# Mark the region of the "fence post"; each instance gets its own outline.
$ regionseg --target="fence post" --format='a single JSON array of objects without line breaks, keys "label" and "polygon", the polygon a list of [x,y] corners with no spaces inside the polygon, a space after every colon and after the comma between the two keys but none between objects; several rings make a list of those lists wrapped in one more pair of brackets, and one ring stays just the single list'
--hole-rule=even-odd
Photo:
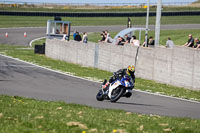
[{"label": "fence post", "polygon": [[94,53],[95,51],[94,56],[94,68],[97,68],[98,66],[98,60],[99,56],[98,58],[99,52],[99,44],[95,44],[95,49]]},{"label": "fence post", "polygon": [[162,4],[162,0],[158,0],[157,3],[157,7],[156,20],[155,35],[155,47],[159,46],[160,35],[160,31],[161,17],[161,12]]},{"label": "fence post", "polygon": [[149,16],[150,4],[150,0],[147,0],[147,9],[146,22],[146,26],[145,39],[145,46],[146,48],[148,44],[147,40],[148,42],[148,36],[149,22]]}]

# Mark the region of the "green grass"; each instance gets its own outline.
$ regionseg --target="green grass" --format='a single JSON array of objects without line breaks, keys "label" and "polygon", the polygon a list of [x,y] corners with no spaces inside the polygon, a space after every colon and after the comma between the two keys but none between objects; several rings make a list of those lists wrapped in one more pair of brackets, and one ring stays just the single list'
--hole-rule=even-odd
[{"label": "green grass", "polygon": [[[49,68],[65,72],[70,73],[77,76],[87,78],[93,80],[103,81],[104,78],[109,79],[109,77],[113,74],[110,72],[93,68],[84,67],[79,65],[56,60],[49,58],[43,55],[34,54],[34,50],[32,49],[18,49],[23,47],[19,46],[1,45],[0,45],[0,53],[17,58],[43,66],[45,66]],[[184,88],[177,87],[169,85],[158,83],[154,81],[146,80],[138,78],[136,78],[136,82],[135,89],[143,90],[146,91],[159,93],[170,96],[179,97],[193,100],[200,101],[200,91],[189,90]]]},{"label": "green grass", "polygon": [[5,133],[20,133],[24,132],[45,133],[105,133],[148,133],[164,133],[168,132],[185,133],[196,133],[200,132],[200,120],[185,118],[166,117],[155,115],[149,115],[137,114],[123,111],[119,110],[103,109],[99,109],[81,105],[71,104],[67,104],[63,102],[54,102],[42,101],[14,96],[13,97],[0,95],[0,132]]},{"label": "green grass", "polygon": [[34,40],[36,41],[32,42],[32,47],[34,47],[36,45],[43,45],[44,42],[45,44],[46,38],[42,38],[44,39]]},{"label": "green grass", "polygon": [[[46,27],[47,20],[51,19],[52,20],[55,18],[51,17],[44,17],[26,16],[0,16],[0,28],[13,27]],[[103,25],[127,25],[127,17],[62,17],[62,20],[65,21],[70,21],[72,22],[72,26],[87,26],[92,25],[96,26]],[[169,16],[167,17],[163,16],[161,22],[166,25],[167,24],[199,24],[200,22],[200,17],[198,16]],[[132,22],[133,26],[136,25],[145,25],[146,19],[146,17],[131,17]],[[155,18],[157,17],[150,17],[149,24],[154,25],[155,25]]]},{"label": "green grass", "polygon": [[[28,11],[32,12],[30,11],[42,12],[40,11],[47,12],[104,12],[108,13],[113,12],[146,12],[147,9],[142,6],[141,7],[137,6],[138,7],[134,6],[105,6],[107,7],[99,6],[63,6],[55,6],[52,8],[38,7],[34,6],[20,7],[12,7],[0,6],[0,10],[3,11]],[[199,7],[187,6],[163,6],[163,11],[198,11],[200,10]],[[149,11],[156,12],[156,6],[151,6]]]}]

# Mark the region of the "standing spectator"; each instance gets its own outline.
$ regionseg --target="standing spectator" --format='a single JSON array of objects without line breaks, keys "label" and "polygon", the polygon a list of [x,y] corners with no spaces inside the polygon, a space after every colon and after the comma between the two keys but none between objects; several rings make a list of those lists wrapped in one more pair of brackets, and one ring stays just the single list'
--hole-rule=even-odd
[{"label": "standing spectator", "polygon": [[110,35],[108,31],[106,29],[105,32],[105,42],[110,43],[114,42],[113,41],[113,40]]},{"label": "standing spectator", "polygon": [[194,45],[194,40],[191,33],[190,35],[189,33],[188,37],[189,37],[188,41],[184,44],[184,46],[191,47],[195,46]]},{"label": "standing spectator", "polygon": [[73,38],[75,41],[76,33],[78,31],[75,30],[74,29]]},{"label": "standing spectator", "polygon": [[104,42],[106,38],[105,33],[105,31],[102,31],[101,34],[101,38],[103,39],[97,41],[101,42]]},{"label": "standing spectator", "polygon": [[125,37],[124,35],[126,43],[130,43],[131,37],[129,36],[127,35],[129,34],[125,34]]},{"label": "standing spectator", "polygon": [[174,43],[169,36],[168,39],[166,42],[166,48],[173,48],[174,47]]},{"label": "standing spectator", "polygon": [[[200,45],[200,42],[198,38],[195,38],[195,42],[196,44],[194,45],[194,48],[197,48],[199,44]],[[200,47],[200,46],[199,46]]]},{"label": "standing spectator", "polygon": [[[148,46],[153,47],[154,47],[155,41],[152,36],[148,38],[147,41],[147,47],[150,47]],[[144,48],[146,43],[146,42],[144,42],[143,45]]]},{"label": "standing spectator", "polygon": [[88,39],[87,32],[83,32],[82,42],[85,43],[87,43]]},{"label": "standing spectator", "polygon": [[133,35],[130,41],[130,43],[131,45],[139,47],[140,45],[140,41],[136,39],[136,37],[137,36]]},{"label": "standing spectator", "polygon": [[76,32],[75,41],[79,41],[79,43],[82,39],[80,35],[79,36],[79,32]]}]

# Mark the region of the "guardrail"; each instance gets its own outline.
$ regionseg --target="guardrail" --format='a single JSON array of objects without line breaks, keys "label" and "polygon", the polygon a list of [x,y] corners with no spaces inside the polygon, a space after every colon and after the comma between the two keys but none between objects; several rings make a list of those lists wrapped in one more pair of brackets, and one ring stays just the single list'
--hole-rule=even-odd
[{"label": "guardrail", "polygon": [[[46,12],[20,12],[4,11],[0,11],[0,15],[4,15],[21,16],[53,16],[70,17],[142,17],[146,16],[146,12],[141,12],[125,13],[64,13]],[[200,15],[200,11],[186,11],[182,12],[162,12],[162,16],[191,16]],[[150,12],[150,16],[156,16],[156,12]]]}]

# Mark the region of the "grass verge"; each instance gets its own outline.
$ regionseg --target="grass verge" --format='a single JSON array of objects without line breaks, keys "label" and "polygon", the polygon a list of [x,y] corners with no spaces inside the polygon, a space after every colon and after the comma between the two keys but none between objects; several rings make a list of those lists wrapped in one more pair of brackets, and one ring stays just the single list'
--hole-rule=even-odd
[{"label": "grass verge", "polygon": [[154,133],[164,133],[168,132],[185,133],[193,132],[194,133],[200,132],[200,120],[198,120],[187,118],[164,117],[155,115],[148,115],[136,114],[119,110],[104,109],[100,109],[74,104],[67,104],[63,102],[52,102],[42,101],[31,99],[23,98],[16,96],[8,96],[0,95],[0,132],[7,133],[35,132],[42,133],[54,133],[58,132],[60,133],[64,132],[75,133],[135,133],[145,133],[149,132]]},{"label": "grass verge", "polygon": [[[90,12],[88,13],[95,12],[105,13],[118,12],[146,12],[147,9],[142,6],[133,6],[129,5],[125,6],[98,6],[92,5],[78,6],[68,5],[62,6],[54,5],[50,5],[50,7],[41,6],[33,5],[20,5],[14,4],[9,6],[7,5],[0,5],[0,10],[3,11],[17,11],[36,12],[68,12],[72,13],[83,12]],[[195,4],[191,5],[183,6],[164,6],[162,7],[163,11],[171,11],[169,12],[178,11],[199,11],[199,5],[194,6]],[[152,12],[156,12],[156,6],[150,6],[150,11]]]},{"label": "grass verge", "polygon": [[[43,66],[56,70],[62,71],[65,72],[70,73],[77,76],[87,78],[89,79],[101,81],[106,78],[107,80],[112,74],[113,73],[93,68],[82,67],[82,66],[75,64],[65,62],[52,59],[47,57],[43,55],[34,54],[34,50],[32,49],[18,49],[23,47],[19,46],[1,45],[0,45],[0,53],[5,54],[9,56],[37,64]],[[169,85],[158,83],[154,81],[146,80],[138,78],[136,78],[135,90],[136,89],[152,92],[154,93],[158,93],[170,96],[179,97],[193,100],[200,101],[200,91],[195,91]]]},{"label": "grass verge", "polygon": [[[0,28],[4,28],[9,27],[7,28],[14,27],[46,27],[46,24],[47,20],[51,19],[51,20],[55,19],[52,17],[47,17],[25,16],[0,16]],[[70,21],[72,22],[72,26],[87,26],[92,25],[96,26],[103,25],[127,25],[127,17],[62,17],[62,20],[65,21]],[[200,22],[200,17],[198,16],[162,16],[161,20],[162,24],[166,25],[167,24],[199,24]],[[131,17],[132,23],[134,25],[145,25],[146,23],[146,17]],[[156,17],[150,17],[149,24],[151,25],[155,25],[155,23]]]}]

